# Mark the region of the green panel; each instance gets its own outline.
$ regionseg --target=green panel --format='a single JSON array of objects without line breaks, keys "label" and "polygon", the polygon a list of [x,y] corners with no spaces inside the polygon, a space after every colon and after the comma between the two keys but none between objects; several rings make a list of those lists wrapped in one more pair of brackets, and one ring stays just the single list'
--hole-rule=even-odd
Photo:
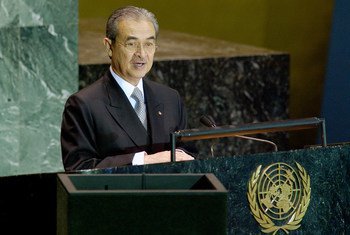
[{"label": "green panel", "polygon": [[19,13],[19,24],[23,27],[28,26],[32,26],[55,25],[53,26],[62,25],[67,25],[71,24],[76,25],[78,16],[78,0],[63,0],[59,1],[47,0],[22,0],[18,1]]},{"label": "green panel", "polygon": [[0,78],[1,82],[0,87],[0,176],[20,174],[63,171],[60,154],[60,125],[64,102],[70,94],[78,89],[78,27],[77,10],[78,4],[77,0],[54,1],[40,0],[36,1],[24,0],[22,1],[1,1],[0,13]]},{"label": "green panel", "polygon": [[[22,126],[20,139],[21,147],[20,154],[21,164],[27,167],[22,169],[23,173],[61,171],[62,166],[60,155],[60,121],[65,101],[67,97],[72,91],[70,88],[76,87],[76,80],[71,78],[77,77],[77,69],[76,64],[77,56],[77,45],[71,35],[65,36],[61,26],[40,26],[36,27],[21,27],[21,48],[20,75],[22,86],[20,104]],[[75,31],[76,27],[74,25],[65,27],[67,31]]]},{"label": "green panel", "polygon": [[[15,27],[19,25],[19,13],[18,15],[19,9],[19,5],[16,1],[8,0],[1,0],[0,3],[0,28],[5,27]],[[1,34],[1,38],[2,38],[4,34]]]},{"label": "green panel", "polygon": [[7,27],[5,28],[0,28],[0,74],[0,150],[0,175],[9,175],[11,172],[15,172],[19,165],[19,149],[20,145],[19,141],[20,127],[20,115],[19,98],[21,85],[19,81],[18,68],[18,62],[17,64],[19,49],[18,50],[19,38],[19,33],[18,28],[14,28]]}]

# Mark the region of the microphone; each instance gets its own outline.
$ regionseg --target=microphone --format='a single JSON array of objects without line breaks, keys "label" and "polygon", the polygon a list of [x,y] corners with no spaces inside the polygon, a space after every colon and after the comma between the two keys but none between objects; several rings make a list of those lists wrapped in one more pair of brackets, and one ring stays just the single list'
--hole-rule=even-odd
[{"label": "microphone", "polygon": [[209,127],[216,127],[216,124],[214,120],[211,116],[207,115],[202,115],[200,119],[200,122],[206,126]]},{"label": "microphone", "polygon": [[[202,115],[200,119],[200,122],[206,126],[209,127],[217,127],[217,126],[213,118],[209,115]],[[235,137],[243,138],[245,139],[262,142],[267,143],[273,145],[274,149],[274,151],[278,152],[278,148],[276,144],[271,141],[263,139],[251,137],[240,135],[235,135]],[[211,151],[213,156],[213,146],[211,146]]]}]

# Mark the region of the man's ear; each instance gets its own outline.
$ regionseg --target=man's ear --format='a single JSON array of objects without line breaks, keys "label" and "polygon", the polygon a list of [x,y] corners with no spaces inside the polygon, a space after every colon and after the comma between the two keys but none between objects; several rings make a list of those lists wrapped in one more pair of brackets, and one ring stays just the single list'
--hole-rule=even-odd
[{"label": "man's ear", "polygon": [[104,38],[103,42],[105,46],[106,51],[109,57],[111,58],[112,56],[112,47],[111,49],[112,42],[109,38],[105,37],[107,38]]}]

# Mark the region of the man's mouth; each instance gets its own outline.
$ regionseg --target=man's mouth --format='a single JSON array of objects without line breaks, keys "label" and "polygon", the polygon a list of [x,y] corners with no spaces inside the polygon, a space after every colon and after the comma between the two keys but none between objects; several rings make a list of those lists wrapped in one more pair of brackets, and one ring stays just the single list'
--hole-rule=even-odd
[{"label": "man's mouth", "polygon": [[139,68],[144,66],[146,63],[144,62],[134,62],[134,64],[133,62],[134,66]]}]

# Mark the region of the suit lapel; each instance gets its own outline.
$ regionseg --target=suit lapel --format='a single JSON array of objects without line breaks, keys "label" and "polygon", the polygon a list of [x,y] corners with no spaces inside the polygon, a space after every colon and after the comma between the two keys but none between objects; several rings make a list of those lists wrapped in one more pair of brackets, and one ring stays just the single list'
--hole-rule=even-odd
[{"label": "suit lapel", "polygon": [[123,91],[117,83],[109,72],[107,76],[105,76],[106,80],[106,88],[108,96],[109,101],[109,105],[107,105],[107,108],[115,120],[121,127],[129,136],[137,146],[143,146],[147,145],[148,136],[147,132],[142,125],[132,107],[128,99]]},{"label": "suit lapel", "polygon": [[161,135],[159,135],[159,133],[163,133],[164,127],[164,104],[159,101],[159,99],[157,99],[157,95],[156,91],[152,88],[152,84],[146,79],[143,80],[143,81],[146,100],[147,111],[148,117],[148,124],[149,122],[148,128],[150,128],[150,131],[152,142],[155,143],[161,142]]}]

